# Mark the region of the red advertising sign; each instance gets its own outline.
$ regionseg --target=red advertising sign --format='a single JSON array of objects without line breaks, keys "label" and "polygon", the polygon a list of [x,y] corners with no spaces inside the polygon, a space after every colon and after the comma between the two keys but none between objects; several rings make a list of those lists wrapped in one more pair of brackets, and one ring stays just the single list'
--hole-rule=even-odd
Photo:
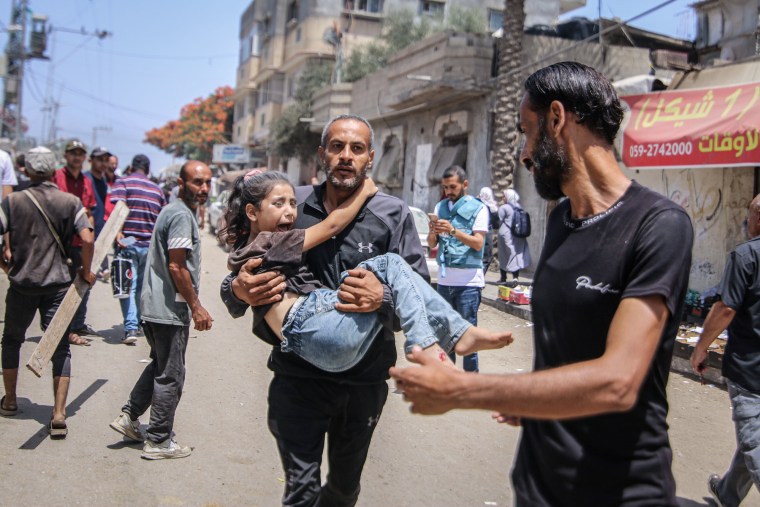
[{"label": "red advertising sign", "polygon": [[674,168],[760,166],[760,82],[741,85],[701,89],[679,90],[619,97],[630,110],[623,132],[622,158],[625,165],[632,168]]}]

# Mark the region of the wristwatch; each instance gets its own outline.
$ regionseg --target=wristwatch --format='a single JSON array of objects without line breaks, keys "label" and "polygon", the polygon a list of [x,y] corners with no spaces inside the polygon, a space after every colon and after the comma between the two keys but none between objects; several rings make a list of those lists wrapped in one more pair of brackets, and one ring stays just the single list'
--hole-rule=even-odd
[{"label": "wristwatch", "polygon": [[452,228],[449,234],[452,236],[456,236],[455,235],[457,231],[457,229],[453,227]]}]

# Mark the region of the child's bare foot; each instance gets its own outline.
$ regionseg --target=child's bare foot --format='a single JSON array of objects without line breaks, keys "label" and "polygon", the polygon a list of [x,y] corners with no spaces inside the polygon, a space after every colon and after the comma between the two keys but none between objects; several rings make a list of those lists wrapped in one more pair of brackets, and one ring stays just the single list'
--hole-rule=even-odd
[{"label": "child's bare foot", "polygon": [[494,332],[475,326],[470,326],[461,337],[456,344],[454,349],[457,355],[468,355],[481,350],[498,349],[511,344],[513,340],[511,332]]},{"label": "child's bare foot", "polygon": [[[442,349],[438,343],[434,343],[434,344],[422,350],[423,355],[433,358],[455,369],[459,369],[451,360],[446,352]],[[406,358],[411,362],[418,362],[413,359],[412,354],[406,354]]]}]

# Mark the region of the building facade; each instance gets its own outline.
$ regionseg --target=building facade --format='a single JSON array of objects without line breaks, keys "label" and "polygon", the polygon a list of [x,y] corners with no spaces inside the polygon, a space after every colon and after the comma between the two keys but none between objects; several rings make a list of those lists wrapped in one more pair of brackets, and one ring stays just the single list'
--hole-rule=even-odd
[{"label": "building facade", "polygon": [[[316,60],[334,61],[347,58],[353,50],[377,38],[381,32],[383,19],[389,12],[402,9],[410,10],[420,17],[428,16],[445,20],[457,8],[481,11],[486,28],[493,32],[503,25],[504,0],[253,0],[242,14],[240,21],[240,54],[236,80],[233,143],[250,146],[255,164],[277,167],[288,172],[296,182],[308,181],[308,172],[313,172],[313,168],[301,168],[297,160],[281,161],[267,154],[267,145],[272,124],[294,100],[298,80],[309,63]],[[585,0],[527,0],[526,5],[526,25],[554,23],[561,13],[585,5]],[[334,70],[332,82],[341,82],[340,76]]]}]

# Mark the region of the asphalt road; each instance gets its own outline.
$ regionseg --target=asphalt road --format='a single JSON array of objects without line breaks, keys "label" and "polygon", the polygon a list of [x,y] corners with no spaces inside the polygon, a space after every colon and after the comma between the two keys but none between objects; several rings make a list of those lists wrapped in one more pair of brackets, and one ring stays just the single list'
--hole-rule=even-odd
[{"label": "asphalt road", "polygon": [[[52,405],[50,370],[40,380],[24,369],[19,375],[19,416],[0,419],[0,483],[3,489],[0,505],[37,505],[278,506],[283,486],[283,475],[274,442],[266,426],[266,393],[271,374],[266,367],[268,347],[250,334],[250,318],[230,319],[218,296],[218,284],[226,273],[226,255],[205,232],[201,299],[215,319],[212,331],[192,334],[187,356],[188,372],[183,397],[177,412],[175,430],[179,443],[194,446],[194,453],[186,459],[149,462],[140,459],[140,445],[126,444],[108,425],[116,416],[148,359],[148,348],[143,339],[135,346],[121,345],[121,313],[107,285],[98,282],[90,299],[88,322],[103,334],[88,347],[73,347],[73,372],[68,408],[69,435],[65,441],[51,441],[45,432]],[[364,472],[359,506],[506,506],[512,503],[509,475],[520,430],[494,423],[487,412],[461,411],[436,417],[412,416],[400,395],[391,394],[376,432]],[[669,386],[671,436],[678,495],[686,507],[709,505],[705,484],[708,473],[725,470],[735,449],[728,397],[724,391],[672,373]],[[480,354],[483,373],[525,372],[532,366],[531,324],[483,305],[478,318],[484,327],[514,329],[516,342],[506,349]],[[37,321],[28,330],[29,339],[22,349],[22,365],[26,363],[40,335]],[[745,505],[760,505],[760,495],[753,490]],[[8,281],[0,275],[0,295],[5,293]]]}]

